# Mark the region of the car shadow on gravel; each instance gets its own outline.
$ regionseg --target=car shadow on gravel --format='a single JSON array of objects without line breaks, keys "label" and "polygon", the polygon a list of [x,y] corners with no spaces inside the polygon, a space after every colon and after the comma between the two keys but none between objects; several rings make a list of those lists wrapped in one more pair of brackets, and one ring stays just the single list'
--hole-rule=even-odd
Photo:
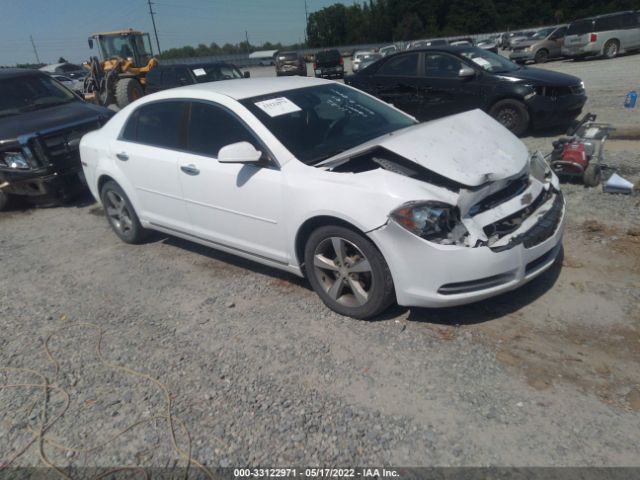
[{"label": "car shadow on gravel", "polygon": [[422,308],[408,308],[409,314],[407,320],[411,321],[453,326],[472,325],[494,320],[517,311],[535,301],[547,292],[552,289],[560,274],[564,257],[564,250],[561,251],[554,264],[546,271],[528,283],[515,290],[475,303],[458,307],[432,309]]},{"label": "car shadow on gravel", "polygon": [[4,214],[14,214],[27,213],[35,209],[66,208],[83,208],[88,207],[96,203],[90,192],[86,191],[77,194],[67,200],[62,201],[46,197],[39,198],[35,197],[31,199],[23,196],[12,196],[8,205],[1,213]]},{"label": "car shadow on gravel", "polygon": [[161,241],[166,244],[172,246],[233,266],[276,279],[285,281],[308,290],[312,290],[306,279],[297,276],[287,272],[274,268],[231,254],[206,246],[176,237],[154,232],[148,242],[154,242]]}]

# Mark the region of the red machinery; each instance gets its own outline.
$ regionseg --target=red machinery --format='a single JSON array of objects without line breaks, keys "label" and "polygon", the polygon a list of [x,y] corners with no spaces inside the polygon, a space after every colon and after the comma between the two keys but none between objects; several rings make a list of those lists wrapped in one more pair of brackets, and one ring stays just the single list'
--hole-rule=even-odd
[{"label": "red machinery", "polygon": [[602,163],[603,159],[604,144],[612,128],[610,124],[595,123],[596,115],[588,112],[568,133],[569,137],[561,138],[553,142],[553,149],[550,160],[550,164],[555,173],[561,178],[566,177],[579,177],[586,186],[592,187],[600,184],[602,177],[602,169],[607,167]]}]

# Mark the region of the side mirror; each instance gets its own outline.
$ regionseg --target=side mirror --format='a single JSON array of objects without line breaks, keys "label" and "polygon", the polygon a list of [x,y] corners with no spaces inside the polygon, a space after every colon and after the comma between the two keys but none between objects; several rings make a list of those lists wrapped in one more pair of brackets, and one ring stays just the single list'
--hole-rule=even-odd
[{"label": "side mirror", "polygon": [[476,75],[476,71],[472,68],[470,66],[464,65],[459,69],[458,76],[462,78],[470,78]]},{"label": "side mirror", "polygon": [[93,39],[91,38],[88,39],[88,44],[90,49],[93,49]]},{"label": "side mirror", "polygon": [[244,71],[243,73],[243,77],[246,78],[250,78],[250,72],[248,71]]},{"label": "side mirror", "polygon": [[262,157],[262,152],[256,149],[248,142],[244,141],[227,145],[221,148],[218,153],[218,161],[221,163],[258,163]]}]

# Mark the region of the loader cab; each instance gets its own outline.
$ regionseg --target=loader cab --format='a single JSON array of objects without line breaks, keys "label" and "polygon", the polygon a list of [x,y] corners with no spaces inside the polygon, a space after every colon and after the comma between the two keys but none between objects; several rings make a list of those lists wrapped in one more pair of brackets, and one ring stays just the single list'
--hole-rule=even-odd
[{"label": "loader cab", "polygon": [[92,50],[96,42],[101,61],[117,58],[132,61],[132,66],[140,68],[146,66],[153,57],[153,51],[151,45],[149,34],[130,30],[132,31],[100,33],[92,35],[88,40],[89,46]]}]

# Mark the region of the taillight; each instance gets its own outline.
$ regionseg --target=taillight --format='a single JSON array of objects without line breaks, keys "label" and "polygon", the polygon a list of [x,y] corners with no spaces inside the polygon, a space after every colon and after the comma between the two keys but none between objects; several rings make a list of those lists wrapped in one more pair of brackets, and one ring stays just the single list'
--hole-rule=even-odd
[{"label": "taillight", "polygon": [[316,70],[317,70],[317,62],[314,62],[313,65],[313,69]]},{"label": "taillight", "polygon": [[591,33],[590,36],[590,42],[596,42],[598,37],[596,33]]},{"label": "taillight", "polygon": [[344,65],[344,60],[341,56],[340,59],[340,65]]}]

